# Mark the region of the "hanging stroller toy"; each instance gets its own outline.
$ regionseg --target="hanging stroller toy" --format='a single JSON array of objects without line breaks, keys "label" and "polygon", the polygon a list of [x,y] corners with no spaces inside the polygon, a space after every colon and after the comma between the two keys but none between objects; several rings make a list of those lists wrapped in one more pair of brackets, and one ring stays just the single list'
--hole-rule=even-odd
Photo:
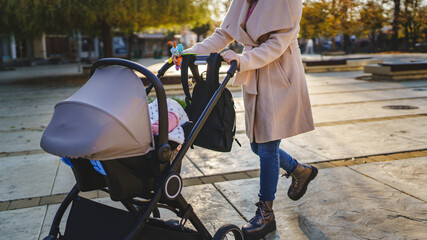
[{"label": "hanging stroller toy", "polygon": [[[236,70],[236,62],[232,62],[225,79],[215,92],[195,124],[177,114],[180,120],[178,128],[182,130],[185,139],[180,142],[172,141],[168,136],[168,106],[165,91],[159,79],[174,63],[167,63],[160,69],[157,76],[141,65],[127,60],[110,58],[97,61],[92,67],[91,76],[87,83],[68,99],[57,104],[52,119],[41,138],[41,146],[46,152],[59,156],[72,168],[76,181],[75,185],[61,204],[55,216],[49,234],[44,240],[65,239],[69,240],[80,239],[184,239],[188,240],[197,239],[207,240],[214,239],[244,239],[240,228],[234,225],[224,225],[212,236],[194,212],[181,193],[183,184],[180,174],[182,159],[195,140],[224,91],[226,85]],[[208,71],[217,76],[222,59],[218,53],[208,56],[183,55],[184,76],[190,67],[196,80],[202,81],[194,63],[208,63]],[[101,190],[109,194],[112,200],[121,202],[127,211],[115,208],[81,197],[78,192]],[[153,105],[158,111],[158,135],[153,135],[151,123],[157,119],[150,118],[147,96],[154,86],[158,101]],[[161,221],[158,208],[165,208],[175,213],[182,221]],[[71,208],[67,221],[65,230],[62,234],[59,228],[62,217],[70,204]],[[151,82],[146,89],[133,70],[141,73]],[[183,226],[188,219],[196,230]],[[188,89],[187,79],[182,84],[187,86],[184,90],[187,96]]]}]

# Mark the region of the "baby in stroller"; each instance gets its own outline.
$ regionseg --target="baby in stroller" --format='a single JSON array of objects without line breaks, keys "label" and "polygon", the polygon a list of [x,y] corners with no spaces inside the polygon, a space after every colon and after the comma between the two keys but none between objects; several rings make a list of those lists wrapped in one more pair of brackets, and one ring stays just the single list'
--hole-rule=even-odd
[{"label": "baby in stroller", "polygon": [[[235,65],[230,68],[229,73],[210,104],[205,108],[209,111],[205,112],[193,127],[179,104],[171,100],[167,100],[163,87],[159,79],[172,64],[166,63],[156,76],[141,65],[130,61],[119,59],[101,59],[92,66],[91,77],[85,85],[68,99],[57,104],[52,119],[44,133],[41,142],[41,147],[47,152],[67,159],[76,179],[76,184],[62,203],[55,216],[49,235],[44,239],[226,239],[232,233],[235,239],[243,239],[240,228],[234,225],[226,225],[219,228],[213,238],[181,194],[182,182],[180,171],[182,159],[194,140],[219,98],[223,89],[235,71]],[[127,211],[114,208],[80,197],[78,192],[101,190],[107,192],[112,200],[121,202]],[[183,220],[179,223],[160,220],[158,207],[169,209]],[[60,234],[59,223],[67,208],[72,204],[64,235]],[[152,83],[145,89],[141,81],[132,70],[138,71],[147,77]],[[147,96],[153,85],[158,98],[149,106]],[[168,115],[179,120],[177,124],[168,125]],[[188,219],[193,225],[196,231],[183,226]],[[197,56],[186,56],[191,58],[191,62],[197,61]],[[218,54],[209,56],[218,58]],[[94,160],[98,168],[93,167]],[[102,175],[97,171],[102,169]]]}]

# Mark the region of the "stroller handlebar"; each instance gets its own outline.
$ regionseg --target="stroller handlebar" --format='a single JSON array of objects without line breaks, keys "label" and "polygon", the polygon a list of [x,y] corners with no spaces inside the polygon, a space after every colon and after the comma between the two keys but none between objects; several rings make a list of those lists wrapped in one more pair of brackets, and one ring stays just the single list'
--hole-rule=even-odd
[{"label": "stroller handlebar", "polygon": [[[206,65],[208,62],[210,55],[195,55],[194,61],[194,65]],[[163,76],[169,68],[173,66],[174,65],[173,62],[169,63],[170,62],[166,62],[161,68],[158,72],[157,77],[159,78]],[[232,78],[233,77],[237,69],[237,63],[236,61],[232,61],[229,69],[226,74],[230,74]],[[221,56],[221,61],[225,61],[224,60]]]}]

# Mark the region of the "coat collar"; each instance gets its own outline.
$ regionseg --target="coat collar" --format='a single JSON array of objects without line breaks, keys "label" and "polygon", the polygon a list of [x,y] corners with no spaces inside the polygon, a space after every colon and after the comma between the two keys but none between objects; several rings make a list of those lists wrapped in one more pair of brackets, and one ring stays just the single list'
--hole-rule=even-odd
[{"label": "coat collar", "polygon": [[245,30],[245,22],[247,13],[249,9],[250,4],[245,0],[233,0],[233,1],[226,15],[226,16],[221,25],[221,28],[227,32],[232,38],[246,45],[253,46],[258,46],[258,45]]},{"label": "coat collar", "polygon": [[[233,0],[233,1],[221,26],[221,28],[227,32],[231,37],[245,45],[254,46],[254,47],[258,46],[257,42],[258,38],[264,34],[288,28],[292,28],[294,25],[291,10],[289,4],[289,0],[259,0],[246,24],[245,22],[250,5],[247,0]],[[247,29],[245,31],[245,24]]]}]

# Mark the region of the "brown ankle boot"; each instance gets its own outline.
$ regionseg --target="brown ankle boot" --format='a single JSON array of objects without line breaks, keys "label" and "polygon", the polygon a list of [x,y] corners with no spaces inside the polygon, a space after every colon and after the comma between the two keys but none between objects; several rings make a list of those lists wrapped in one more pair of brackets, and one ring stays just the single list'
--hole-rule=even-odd
[{"label": "brown ankle boot", "polygon": [[260,200],[256,205],[258,208],[254,217],[247,223],[242,227],[242,231],[246,240],[258,239],[263,237],[270,232],[276,230],[276,225],[274,213],[272,209],[273,201],[264,201]]},{"label": "brown ankle boot", "polygon": [[307,189],[307,187],[310,181],[314,179],[317,175],[318,171],[318,169],[312,166],[298,163],[296,170],[292,173],[284,175],[287,177],[291,176],[292,178],[292,182],[289,188],[288,193],[289,198],[296,201],[297,200],[301,198],[305,193]]}]

